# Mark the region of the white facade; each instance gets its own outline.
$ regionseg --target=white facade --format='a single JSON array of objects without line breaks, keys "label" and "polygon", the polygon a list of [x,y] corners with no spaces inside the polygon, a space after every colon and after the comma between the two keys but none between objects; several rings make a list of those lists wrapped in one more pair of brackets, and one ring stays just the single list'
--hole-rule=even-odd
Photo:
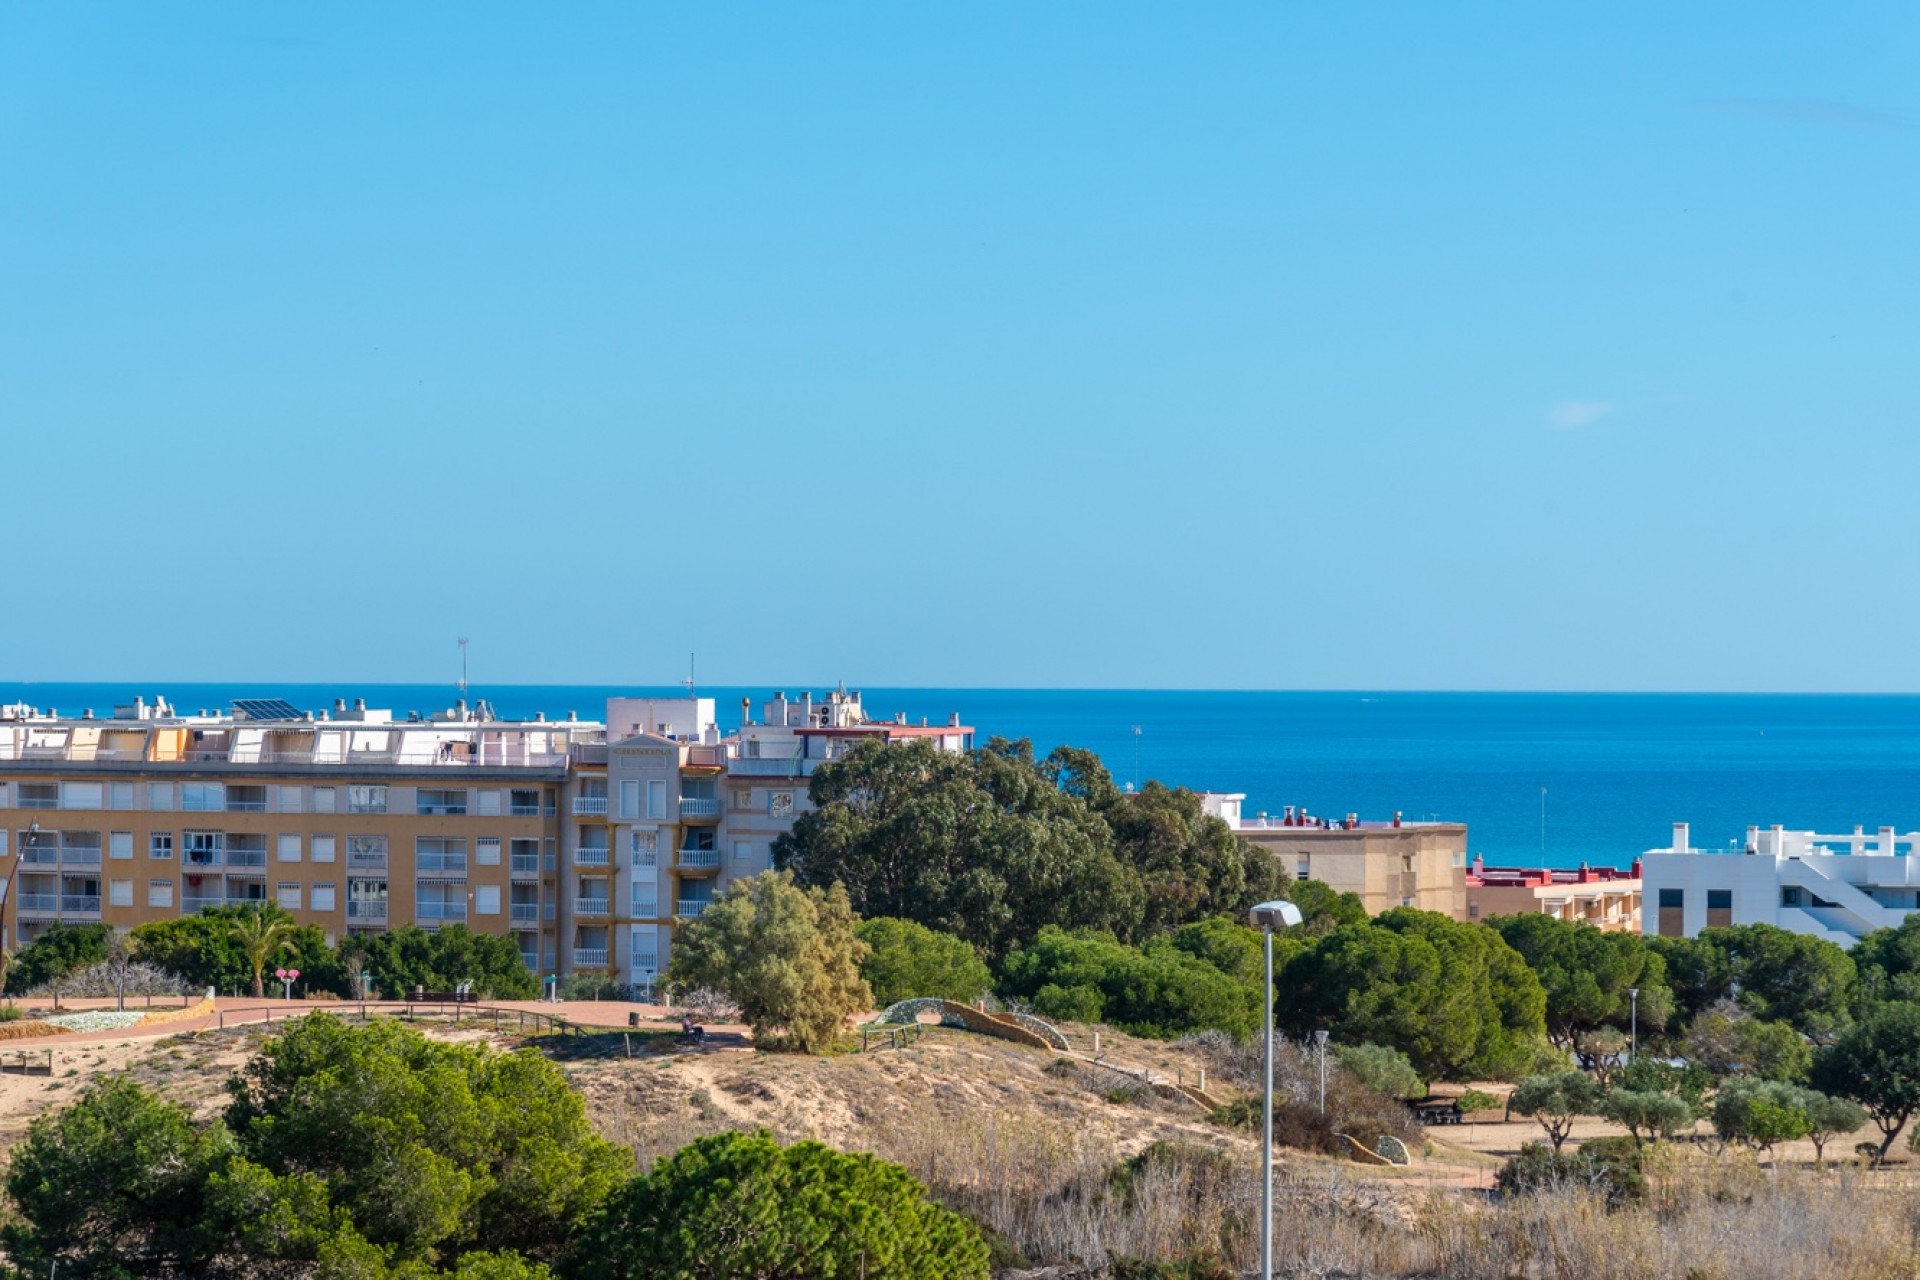
[{"label": "white facade", "polygon": [[1643,854],[1643,932],[1648,935],[1692,937],[1705,928],[1729,925],[1768,924],[1849,946],[1872,930],[1896,926],[1920,905],[1920,833],[1901,834],[1886,826],[1869,835],[1860,827],[1845,835],[1749,827],[1744,848],[1701,851],[1690,846],[1687,823],[1677,823],[1672,846]]}]

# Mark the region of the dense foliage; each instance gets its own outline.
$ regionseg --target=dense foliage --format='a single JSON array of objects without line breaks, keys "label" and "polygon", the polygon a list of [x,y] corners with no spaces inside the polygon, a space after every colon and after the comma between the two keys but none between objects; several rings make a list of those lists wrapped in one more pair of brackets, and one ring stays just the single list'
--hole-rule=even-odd
[{"label": "dense foliage", "polygon": [[1213,1028],[1239,1035],[1251,1034],[1260,1026],[1261,979],[1235,978],[1171,940],[1159,940],[1143,948],[1131,947],[1105,934],[1070,934],[1049,925],[1032,943],[1008,956],[1002,968],[1001,993],[1028,1001],[1041,1017],[1091,1023],[1104,1022],[1139,1035],[1169,1037],[1193,1030]]},{"label": "dense foliage", "polygon": [[617,1193],[571,1254],[564,1273],[577,1280],[654,1280],[747,1277],[882,1280],[987,1280],[989,1250],[972,1223],[928,1200],[921,1185],[900,1168],[869,1155],[843,1153],[810,1140],[783,1147],[764,1132],[717,1134],[692,1142]]},{"label": "dense foliage", "polygon": [[870,1008],[874,997],[858,970],[869,949],[855,934],[855,922],[845,890],[836,885],[831,890],[801,888],[789,873],[774,871],[736,881],[698,918],[683,925],[674,943],[665,985],[674,993],[707,987],[725,994],[753,1029],[757,1045],[812,1053],[824,1051],[845,1028],[850,1015]]},{"label": "dense foliage", "polygon": [[291,916],[275,904],[214,907],[199,912],[137,926],[130,935],[135,959],[178,975],[192,989],[212,988],[225,995],[251,986],[254,971],[234,928],[251,920],[280,925],[289,945],[265,966],[295,968],[301,972],[300,987],[347,995],[339,958],[319,927],[296,924]]},{"label": "dense foliage", "polygon": [[544,1274],[527,1262],[555,1255],[588,1221],[629,1170],[628,1154],[593,1135],[582,1105],[557,1068],[533,1053],[504,1055],[469,1046],[434,1042],[395,1022],[353,1026],[317,1013],[269,1044],[231,1083],[232,1101],[221,1122],[198,1126],[187,1111],[118,1076],[97,1082],[73,1106],[35,1122],[8,1169],[7,1187],[19,1214],[0,1231],[9,1258],[28,1273],[80,1277],[398,1276],[453,1272],[476,1280],[507,1280]]},{"label": "dense foliage", "polygon": [[15,955],[6,971],[5,991],[18,994],[43,986],[73,971],[97,965],[107,958],[110,927],[100,923],[73,925],[54,923]]},{"label": "dense foliage", "polygon": [[1850,1099],[1861,1105],[1884,1136],[1877,1157],[1882,1160],[1920,1103],[1920,1007],[1905,1002],[1880,1004],[1836,1042],[1821,1049],[1815,1056],[1809,1079],[1813,1087],[1832,1095]]},{"label": "dense foliage", "polygon": [[1627,1033],[1633,1027],[1634,991],[1638,992],[1639,1026],[1650,1029],[1663,1026],[1672,1014],[1673,996],[1665,981],[1665,963],[1639,933],[1602,931],[1584,923],[1536,913],[1493,918],[1489,923],[1537,975],[1545,995],[1545,1028],[1554,1045],[1587,1055],[1595,1051],[1588,1043],[1593,1033],[1607,1028]]},{"label": "dense foliage", "polygon": [[474,931],[459,923],[430,931],[407,925],[374,935],[346,939],[340,948],[341,984],[347,982],[344,966],[357,962],[376,988],[391,998],[404,998],[417,987],[430,992],[449,992],[462,982],[471,982],[473,991],[484,999],[528,999],[540,992],[537,977],[526,965],[513,937]]},{"label": "dense foliage", "polygon": [[1709,1007],[1729,1001],[1761,1021],[1785,1023],[1815,1042],[1829,1042],[1849,1027],[1858,987],[1855,960],[1836,944],[1769,925],[1757,924],[1707,929],[1694,938],[1652,938],[1647,942],[1664,960],[1667,979],[1675,998],[1671,1029],[1676,1035]]},{"label": "dense foliage", "polygon": [[960,939],[930,929],[914,921],[881,917],[859,921],[854,933],[870,950],[859,966],[860,976],[867,982],[877,1006],[882,1007],[916,997],[938,997],[964,1003],[971,1003],[992,989],[992,975],[972,947]]},{"label": "dense foliage", "polygon": [[1125,942],[1141,941],[1193,920],[1242,911],[1279,884],[1275,863],[1204,811],[1198,795],[1153,784],[1136,796],[1119,791],[1094,754],[1064,747],[1037,761],[1028,742],[997,739],[968,754],[943,753],[924,743],[861,745],[814,773],[809,790],[814,805],[774,847],[775,865],[791,869],[803,886],[844,885],[860,915],[906,918],[961,938],[992,960],[1037,937],[1042,927],[1107,930]]},{"label": "dense foliage", "polygon": [[1600,1110],[1602,1096],[1598,1082],[1586,1071],[1564,1070],[1557,1072],[1530,1076],[1521,1081],[1510,1096],[1508,1105],[1511,1112],[1536,1119],[1546,1132],[1555,1153],[1559,1153],[1578,1118],[1595,1114]]}]

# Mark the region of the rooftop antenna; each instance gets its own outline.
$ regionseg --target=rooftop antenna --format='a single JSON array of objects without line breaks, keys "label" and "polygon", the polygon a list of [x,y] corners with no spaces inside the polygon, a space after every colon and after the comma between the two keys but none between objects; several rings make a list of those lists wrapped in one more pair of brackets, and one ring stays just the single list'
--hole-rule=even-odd
[{"label": "rooftop antenna", "polygon": [[468,638],[460,635],[458,642],[461,658],[461,674],[457,685],[460,696],[464,701],[468,688],[468,675],[467,660]]},{"label": "rooftop antenna", "polygon": [[695,694],[695,653],[689,652],[689,675],[683,683],[687,690],[689,698],[693,698]]},{"label": "rooftop antenna", "polygon": [[1133,788],[1136,793],[1139,789],[1139,751],[1142,728],[1138,724],[1131,727],[1134,750]]}]

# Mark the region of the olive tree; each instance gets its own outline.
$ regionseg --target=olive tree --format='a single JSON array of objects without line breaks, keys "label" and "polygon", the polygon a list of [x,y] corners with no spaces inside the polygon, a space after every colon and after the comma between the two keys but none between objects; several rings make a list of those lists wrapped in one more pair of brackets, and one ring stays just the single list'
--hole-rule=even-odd
[{"label": "olive tree", "polygon": [[1578,1117],[1596,1114],[1601,1110],[1602,1099],[1598,1083],[1586,1072],[1570,1069],[1560,1072],[1526,1077],[1512,1092],[1509,1101],[1510,1111],[1535,1118],[1544,1128],[1556,1154],[1560,1152]]}]

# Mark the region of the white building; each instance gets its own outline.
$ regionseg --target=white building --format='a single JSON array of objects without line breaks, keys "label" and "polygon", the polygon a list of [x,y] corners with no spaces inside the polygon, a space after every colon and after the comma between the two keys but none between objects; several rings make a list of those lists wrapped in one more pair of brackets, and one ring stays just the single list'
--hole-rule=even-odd
[{"label": "white building", "polygon": [[1749,827],[1743,849],[1703,850],[1690,847],[1687,823],[1675,823],[1672,847],[1647,851],[1642,860],[1644,896],[1643,933],[1666,937],[1694,936],[1704,928],[1765,923],[1849,946],[1870,931],[1896,926],[1920,905],[1920,833],[1899,834],[1890,826],[1869,835],[1859,826],[1846,835]]}]

